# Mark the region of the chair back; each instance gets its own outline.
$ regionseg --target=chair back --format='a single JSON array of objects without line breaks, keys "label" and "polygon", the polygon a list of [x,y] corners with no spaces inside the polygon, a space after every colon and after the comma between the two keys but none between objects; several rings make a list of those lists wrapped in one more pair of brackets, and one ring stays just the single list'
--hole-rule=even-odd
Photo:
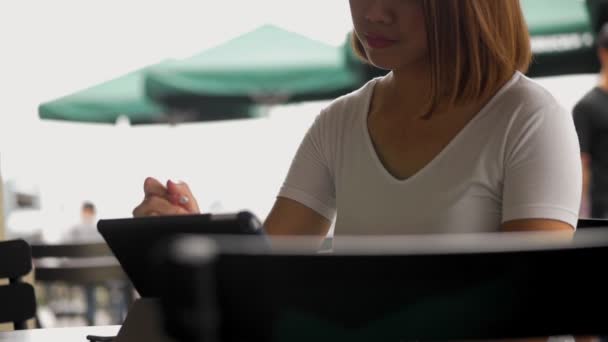
[{"label": "chair back", "polygon": [[[53,282],[57,281],[78,284],[86,284],[103,282],[107,280],[128,280],[118,262],[114,257],[110,249],[106,243],[88,243],[85,244],[32,245],[32,257],[34,260],[36,279],[40,281]],[[50,259],[55,259],[48,262],[44,262]]]},{"label": "chair back", "polygon": [[94,290],[96,286],[109,286],[119,292],[121,300],[113,300],[114,319],[121,322],[130,304],[134,298],[133,286],[110,249],[105,242],[95,243],[59,244],[51,245],[32,245],[32,255],[34,263],[36,281],[43,283],[66,283],[70,285],[82,286],[86,290],[87,310],[83,313],[75,313],[70,311],[54,313],[58,316],[85,316],[89,325],[95,325],[95,314],[97,303]]},{"label": "chair back", "polygon": [[16,330],[26,329],[26,321],[35,317],[36,311],[36,299],[33,287],[29,284],[22,282],[21,278],[29,273],[32,269],[32,263],[30,246],[23,240],[13,240],[9,241],[0,241],[0,279],[8,279],[8,284],[0,285],[0,323],[5,323],[12,322]]}]

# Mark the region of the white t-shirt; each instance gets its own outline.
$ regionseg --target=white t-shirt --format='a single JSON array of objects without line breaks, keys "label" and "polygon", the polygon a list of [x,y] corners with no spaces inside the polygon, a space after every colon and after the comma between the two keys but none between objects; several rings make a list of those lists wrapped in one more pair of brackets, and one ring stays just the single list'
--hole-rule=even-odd
[{"label": "white t-shirt", "polygon": [[442,151],[424,168],[406,180],[398,180],[385,169],[374,149],[367,126],[367,119],[374,86],[380,79],[374,79],[360,89],[335,101],[319,115],[305,137],[295,157],[279,196],[294,200],[314,210],[328,219],[335,220],[335,235],[363,235],[494,232],[499,230],[502,223],[513,220],[538,218],[560,220],[576,227],[581,196],[582,175],[578,140],[571,116],[545,89],[518,72]]}]

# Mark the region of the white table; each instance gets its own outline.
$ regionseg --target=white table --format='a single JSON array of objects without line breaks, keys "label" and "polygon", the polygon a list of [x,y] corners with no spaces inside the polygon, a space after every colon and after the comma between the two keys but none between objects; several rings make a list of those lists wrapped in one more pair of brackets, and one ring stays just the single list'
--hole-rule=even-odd
[{"label": "white table", "polygon": [[52,341],[73,342],[89,342],[86,338],[87,335],[109,336],[116,336],[121,326],[93,326],[91,327],[63,328],[39,329],[35,329],[15,331],[5,332],[0,332],[0,342],[48,342]]}]

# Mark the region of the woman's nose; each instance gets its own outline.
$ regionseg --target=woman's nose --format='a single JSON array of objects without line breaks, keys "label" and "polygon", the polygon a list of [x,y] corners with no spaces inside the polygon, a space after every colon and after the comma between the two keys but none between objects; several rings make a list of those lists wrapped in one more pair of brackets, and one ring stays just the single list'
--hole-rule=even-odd
[{"label": "woman's nose", "polygon": [[368,5],[365,18],[368,21],[374,23],[387,24],[391,24],[393,21],[393,17],[392,12],[390,8],[385,0],[368,0]]}]

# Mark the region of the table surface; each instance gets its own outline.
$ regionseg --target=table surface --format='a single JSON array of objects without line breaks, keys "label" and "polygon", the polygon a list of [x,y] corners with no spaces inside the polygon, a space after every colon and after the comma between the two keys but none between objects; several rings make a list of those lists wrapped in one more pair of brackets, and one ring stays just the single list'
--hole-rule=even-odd
[{"label": "table surface", "polygon": [[51,341],[74,342],[89,342],[86,338],[87,335],[116,336],[121,326],[93,326],[91,327],[63,328],[43,329],[35,329],[15,331],[5,332],[0,332],[0,342],[47,342]]}]

